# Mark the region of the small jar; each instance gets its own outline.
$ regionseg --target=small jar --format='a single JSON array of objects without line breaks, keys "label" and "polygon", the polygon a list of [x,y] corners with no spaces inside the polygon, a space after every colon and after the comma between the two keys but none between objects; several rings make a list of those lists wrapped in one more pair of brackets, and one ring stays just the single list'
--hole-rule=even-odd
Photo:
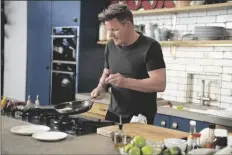
[{"label": "small jar", "polygon": [[227,146],[227,137],[228,135],[227,130],[223,129],[218,129],[216,130],[215,131],[215,150],[220,150]]}]

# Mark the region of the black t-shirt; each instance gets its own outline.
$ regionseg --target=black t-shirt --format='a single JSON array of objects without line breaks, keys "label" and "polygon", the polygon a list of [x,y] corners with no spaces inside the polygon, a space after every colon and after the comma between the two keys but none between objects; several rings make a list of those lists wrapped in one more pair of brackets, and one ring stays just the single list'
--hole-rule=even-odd
[{"label": "black t-shirt", "polygon": [[[111,73],[116,74],[114,73],[119,73],[126,77],[137,79],[144,79],[149,77],[148,72],[154,70],[158,69],[165,68],[165,63],[163,57],[162,50],[160,44],[156,41],[150,38],[140,34],[139,38],[132,45],[126,46],[121,47],[114,44],[113,40],[109,41],[106,46],[105,53],[105,68],[109,69]],[[153,117],[157,111],[157,107],[156,102],[157,94],[156,92],[152,93],[146,93],[133,90],[129,89],[121,88],[111,85],[110,85],[112,92],[111,102],[109,106],[109,111],[116,114],[126,118],[130,117],[134,115],[142,114],[148,117]]]}]

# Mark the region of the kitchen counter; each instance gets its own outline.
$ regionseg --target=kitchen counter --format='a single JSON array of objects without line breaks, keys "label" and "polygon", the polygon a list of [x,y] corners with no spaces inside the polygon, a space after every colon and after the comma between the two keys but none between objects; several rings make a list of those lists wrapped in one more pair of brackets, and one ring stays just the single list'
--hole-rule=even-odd
[{"label": "kitchen counter", "polygon": [[11,128],[18,125],[28,124],[27,123],[19,120],[17,120],[3,116],[0,116],[1,118],[1,153],[5,155],[6,154],[62,154],[118,154],[118,153],[113,147],[111,139],[107,137],[102,136],[95,134],[83,136],[73,136],[69,135],[65,140],[57,142],[44,142],[33,139],[31,136],[22,136],[13,134],[10,132],[10,128]]},{"label": "kitchen counter", "polygon": [[[110,104],[110,101],[111,97],[110,93],[105,93],[102,95],[102,99],[96,100],[95,101],[96,103],[109,104]],[[75,96],[76,100],[88,100],[90,96],[90,93],[77,93]]]},{"label": "kitchen counter", "polygon": [[[162,100],[157,100],[157,102],[158,108],[157,113],[162,114],[178,117],[189,119],[193,119],[195,120],[208,122],[213,123],[224,126],[231,127],[232,127],[232,118],[217,116],[201,113],[194,112],[190,111],[182,111],[166,107],[161,107],[164,105],[168,103],[170,101]],[[94,101],[98,103],[109,104],[110,102],[110,95],[109,93],[105,93],[103,99],[99,100]],[[78,93],[77,95],[76,93],[76,98],[82,100],[88,99],[90,97],[90,93]],[[177,105],[178,105],[178,102],[171,102],[173,103]],[[185,102],[184,104],[181,105],[185,105]]]}]

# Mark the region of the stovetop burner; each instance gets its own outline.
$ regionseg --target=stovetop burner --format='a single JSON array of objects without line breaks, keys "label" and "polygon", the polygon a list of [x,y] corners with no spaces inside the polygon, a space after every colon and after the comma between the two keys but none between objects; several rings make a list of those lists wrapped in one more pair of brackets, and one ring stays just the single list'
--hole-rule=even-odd
[{"label": "stovetop burner", "polygon": [[115,125],[115,123],[113,122],[97,119],[83,116],[79,115],[61,115],[54,110],[56,109],[30,109],[29,111],[23,112],[19,110],[12,110],[10,116],[15,119],[20,119],[27,122],[34,124],[45,125],[51,128],[52,131],[59,131],[66,132],[66,133],[78,136],[83,135],[89,134],[96,133],[97,129],[97,128],[111,125]]}]

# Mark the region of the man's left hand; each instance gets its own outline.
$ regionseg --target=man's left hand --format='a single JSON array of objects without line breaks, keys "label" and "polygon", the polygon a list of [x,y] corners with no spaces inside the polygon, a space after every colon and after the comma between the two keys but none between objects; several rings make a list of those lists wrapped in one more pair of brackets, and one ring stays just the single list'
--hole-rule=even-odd
[{"label": "man's left hand", "polygon": [[111,84],[118,87],[123,87],[125,83],[126,79],[124,76],[119,73],[115,73],[117,74],[110,74],[109,77],[108,76],[105,80],[106,83]]}]

